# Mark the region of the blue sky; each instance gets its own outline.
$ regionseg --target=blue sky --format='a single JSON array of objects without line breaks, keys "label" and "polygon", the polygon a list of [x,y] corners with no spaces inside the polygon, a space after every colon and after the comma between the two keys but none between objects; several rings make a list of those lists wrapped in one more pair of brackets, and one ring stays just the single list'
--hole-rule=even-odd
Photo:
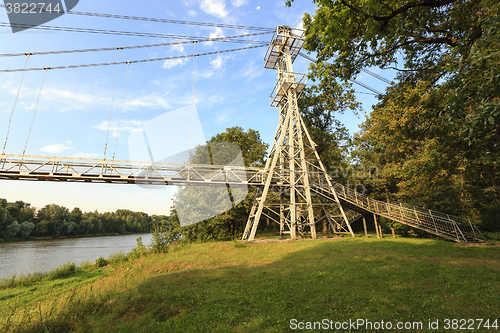
[{"label": "blue sky", "polygon": [[[53,70],[47,73],[26,154],[102,158],[106,139],[116,66]],[[277,125],[278,117],[276,110],[269,106],[269,96],[275,84],[275,71],[263,68],[263,59],[266,48],[198,57],[196,63],[195,104],[206,139],[234,125],[259,130],[264,141],[271,143]],[[314,13],[315,7],[312,1],[295,1],[291,8],[285,6],[284,1],[210,0],[149,1],[81,0],[74,10],[81,11],[275,28],[278,24],[299,27],[304,12]],[[129,160],[127,137],[137,126],[169,111],[191,104],[193,81],[193,58],[130,64],[125,93],[120,135],[117,142],[116,159]],[[52,202],[71,208],[77,206],[84,210],[112,211],[123,208],[155,214],[168,214],[174,187],[145,188],[132,185],[85,184],[9,181],[0,181],[0,196],[10,201],[23,200],[39,208]],[[13,34],[9,28],[0,27],[0,53],[29,52],[126,46],[177,41],[172,39],[28,30]],[[67,14],[46,24],[54,26],[116,30],[207,37],[239,35],[249,31],[72,15]],[[28,67],[45,67],[91,63],[116,62],[119,53],[120,61],[157,58],[194,53],[194,44],[128,50],[57,55],[34,55],[29,58]],[[13,117],[6,153],[21,154],[25,144],[44,72],[26,72]],[[0,73],[0,140],[3,146],[10,114],[14,104],[22,73]],[[114,130],[117,126],[127,65],[119,65],[117,74],[107,158],[111,156],[115,141]],[[246,46],[245,44],[213,42],[196,44],[196,54]],[[0,57],[0,69],[23,68],[27,57]],[[350,113],[339,117],[353,134],[362,120]],[[387,87],[384,83],[363,74],[357,79],[381,91]],[[365,109],[368,113],[377,98],[367,94],[357,94]],[[300,57],[294,62],[294,71],[306,73],[310,62]],[[271,34],[246,38],[251,40],[270,41]],[[9,22],[4,8],[0,8],[0,22]],[[390,79],[392,74],[372,69]],[[355,88],[361,92],[369,92],[359,86]],[[173,141],[164,144],[175,145],[180,143]]]}]

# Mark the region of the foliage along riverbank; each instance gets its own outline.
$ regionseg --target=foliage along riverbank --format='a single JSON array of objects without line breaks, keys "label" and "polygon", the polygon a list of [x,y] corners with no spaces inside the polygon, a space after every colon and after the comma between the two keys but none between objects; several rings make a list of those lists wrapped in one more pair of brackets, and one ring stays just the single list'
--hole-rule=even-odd
[{"label": "foliage along riverbank", "polygon": [[326,318],[335,321],[363,318],[374,321],[421,321],[426,325],[428,320],[462,318],[479,318],[495,320],[500,312],[500,286],[497,282],[500,278],[500,252],[498,248],[480,247],[462,247],[449,242],[432,240],[343,238],[336,240],[258,243],[224,242],[170,246],[168,253],[148,251],[145,246],[139,247],[127,256],[121,255],[83,267],[74,267],[69,264],[38,282],[27,281],[11,286],[4,284],[0,287],[0,312],[4,314],[0,323],[0,330],[7,332],[110,332],[129,332],[135,330],[154,332],[191,332],[195,331],[244,332],[252,331],[269,332],[290,331],[290,319],[302,321],[320,321]]},{"label": "foliage along riverbank", "polygon": [[151,216],[142,212],[135,212],[123,209],[112,212],[100,213],[96,211],[83,213],[77,206],[70,212],[68,208],[54,204],[47,205],[39,210],[22,201],[8,202],[4,199],[0,199],[0,240],[13,241],[24,239],[44,239],[73,237],[104,236],[119,234],[148,232],[155,225],[168,221],[168,217],[155,215]]}]

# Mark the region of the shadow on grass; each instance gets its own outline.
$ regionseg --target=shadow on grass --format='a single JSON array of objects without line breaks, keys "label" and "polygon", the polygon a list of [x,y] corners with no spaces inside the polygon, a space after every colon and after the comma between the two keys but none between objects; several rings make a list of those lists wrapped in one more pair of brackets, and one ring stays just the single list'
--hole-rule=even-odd
[{"label": "shadow on grass", "polygon": [[[425,329],[429,320],[472,318],[496,319],[500,310],[500,284],[500,253],[499,249],[464,248],[442,241],[386,240],[382,241],[353,239],[349,240],[287,243],[251,244],[237,248],[231,242],[208,246],[187,247],[180,253],[173,252],[163,259],[166,265],[170,259],[180,258],[187,253],[192,255],[200,252],[199,261],[180,271],[169,270],[147,277],[141,282],[122,292],[106,292],[90,300],[75,299],[55,317],[34,324],[28,332],[42,332],[46,330],[53,332],[81,331],[104,332],[207,332],[275,332],[290,331],[290,320],[320,322],[324,319],[339,321],[362,319],[380,322],[422,322]],[[211,261],[201,257],[209,250]]]}]

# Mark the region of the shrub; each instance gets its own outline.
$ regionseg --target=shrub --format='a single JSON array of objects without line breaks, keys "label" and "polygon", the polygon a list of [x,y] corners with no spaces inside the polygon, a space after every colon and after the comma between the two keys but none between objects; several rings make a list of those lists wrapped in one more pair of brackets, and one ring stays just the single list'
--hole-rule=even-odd
[{"label": "shrub", "polygon": [[75,273],[76,273],[77,268],[75,264],[76,263],[73,263],[69,262],[57,268],[53,271],[48,274],[47,278],[50,280],[65,278],[71,276]]},{"label": "shrub", "polygon": [[137,245],[128,255],[129,260],[133,260],[142,256],[150,252],[148,250],[146,247],[142,242],[142,238],[140,237],[139,237],[136,239]]},{"label": "shrub", "polygon": [[108,261],[101,256],[102,257],[97,258],[95,262],[95,266],[99,268],[99,267],[103,267],[108,265]]}]

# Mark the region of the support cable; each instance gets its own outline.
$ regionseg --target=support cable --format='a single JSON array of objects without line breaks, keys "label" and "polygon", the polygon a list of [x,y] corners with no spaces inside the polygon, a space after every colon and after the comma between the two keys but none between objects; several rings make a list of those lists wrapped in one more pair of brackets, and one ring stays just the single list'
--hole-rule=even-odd
[{"label": "support cable", "polygon": [[[388,84],[392,84],[393,83],[389,80],[369,70],[362,68],[360,70],[365,73],[374,77]],[[366,85],[359,82],[360,81],[353,80],[349,80],[377,94],[382,94],[379,91]],[[312,62],[316,62],[317,60],[304,54],[301,52],[299,52],[299,55]]]},{"label": "support cable", "polygon": [[46,68],[40,88],[38,96],[36,105],[33,116],[29,131],[25,145],[22,155],[24,156],[30,136],[34,122],[37,110],[39,103],[40,98],[42,91],[47,72],[48,72],[49,68]]},{"label": "support cable", "polygon": [[[162,38],[183,39],[194,40],[199,39],[199,36],[176,35],[174,34],[164,34],[143,32],[139,32],[121,31],[101,29],[85,28],[64,27],[58,26],[39,25],[31,24],[20,24],[4,22],[0,22],[0,27],[9,27],[7,28],[17,27],[27,29],[42,30],[55,31],[74,32],[87,33],[109,35],[117,35],[124,36],[141,37]],[[242,40],[238,40],[237,42],[244,43],[248,41]],[[260,34],[267,34],[272,33],[267,31]]]},{"label": "support cable", "polygon": [[270,28],[251,26],[235,25],[212,23],[201,22],[193,21],[187,21],[168,19],[154,18],[122,15],[99,13],[85,12],[73,11],[69,11],[68,14],[79,15],[91,16],[111,18],[133,20],[166,23],[201,26],[210,27],[215,27],[233,29],[255,30],[262,31],[267,31],[274,32],[275,28]]},{"label": "support cable", "polygon": [[106,140],[103,159],[106,159],[106,155],[108,142],[110,127],[111,118],[112,114],[114,97],[118,69],[120,54],[121,48],[118,48],[118,58],[116,64],[115,76],[114,81],[113,89],[112,94],[111,105],[109,118],[108,122],[108,126]]},{"label": "support cable", "polygon": [[196,50],[196,41],[194,41],[194,45],[193,72],[193,82],[192,87],[191,108],[191,115],[190,134],[189,153],[189,157],[191,157],[192,140],[193,134],[193,122],[194,118],[195,98],[195,94],[196,74],[196,61],[197,57]]},{"label": "support cable", "polygon": [[[195,40],[198,42],[210,42],[214,41],[235,42],[244,42],[250,44],[264,44],[268,45],[270,43],[262,41],[234,40],[236,38],[255,36],[259,35],[268,34],[268,32],[263,32],[261,33],[257,33],[237,35],[233,36],[221,37],[215,37],[211,38],[207,37],[203,38],[197,37]],[[116,50],[119,47],[108,47],[104,48],[77,49],[71,50],[49,51],[33,52],[29,52],[33,55],[42,55],[63,54],[80,53],[89,52],[112,51]],[[188,41],[184,41],[163,43],[148,44],[131,46],[123,46],[122,49],[135,49],[155,47],[188,44],[193,42],[193,39]],[[9,57],[24,56],[26,53],[10,53],[6,54],[0,54],[0,57]]]},{"label": "support cable", "polygon": [[[168,19],[135,16],[123,15],[100,13],[87,12],[73,11],[67,11],[66,14],[85,16],[103,17],[108,18],[122,19],[143,21],[165,23],[178,24],[211,27],[215,27],[231,29],[255,30],[262,31],[267,31],[274,32],[275,28],[258,27],[254,26],[235,25],[215,23],[211,23],[194,21],[188,21]],[[51,12],[47,10],[42,8],[33,8],[36,10],[44,12]],[[1,7],[5,8],[5,4],[0,4],[0,9]]]},{"label": "support cable", "polygon": [[[263,45],[257,45],[240,48],[209,52],[197,54],[195,56],[203,56],[216,54],[233,52],[265,47],[269,44]],[[143,63],[157,61],[161,61],[175,59],[180,59],[194,57],[195,55],[181,55],[179,56],[165,57],[159,58],[155,58],[135,60],[130,61],[131,64],[138,63]],[[63,66],[49,67],[50,70],[61,69],[77,68],[92,67],[103,66],[116,65],[116,61],[111,63],[101,63],[87,64],[75,65]],[[0,73],[11,72],[19,72],[24,70],[22,69],[6,69],[4,70],[0,70]],[[46,67],[41,67],[39,68],[28,68],[24,71],[36,71],[45,70]],[[126,64],[127,61],[117,63],[120,64]]]},{"label": "support cable", "polygon": [[121,119],[124,102],[125,92],[127,81],[129,68],[130,62],[127,62],[127,66],[125,80],[123,91],[122,99],[119,117],[117,129],[116,134],[116,138],[115,143],[112,160],[113,160],[114,162],[117,145],[119,134],[120,127],[121,123]]},{"label": "support cable", "polygon": [[2,152],[2,154],[4,154],[10,131],[11,124],[12,118],[17,102],[19,96],[23,81],[26,70],[27,64],[29,59],[30,53],[26,53],[26,60],[22,76],[18,90],[15,100],[14,105],[11,112],[8,125],[7,133],[5,141]]}]

